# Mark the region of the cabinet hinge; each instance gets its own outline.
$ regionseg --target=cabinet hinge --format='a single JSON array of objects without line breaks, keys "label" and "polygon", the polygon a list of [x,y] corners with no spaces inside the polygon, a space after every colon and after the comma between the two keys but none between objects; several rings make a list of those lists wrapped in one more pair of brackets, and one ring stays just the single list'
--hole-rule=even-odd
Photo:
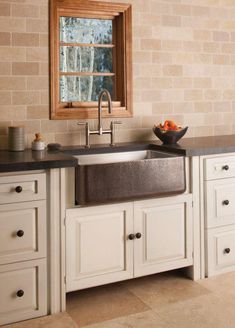
[{"label": "cabinet hinge", "polygon": [[192,201],[192,207],[194,207],[194,201]]},{"label": "cabinet hinge", "polygon": [[66,216],[63,221],[64,223],[64,227],[66,224]]},{"label": "cabinet hinge", "polygon": [[67,282],[66,276],[64,276],[64,284],[66,284],[66,280]]},{"label": "cabinet hinge", "polygon": [[194,258],[194,252],[192,252],[192,258]]}]

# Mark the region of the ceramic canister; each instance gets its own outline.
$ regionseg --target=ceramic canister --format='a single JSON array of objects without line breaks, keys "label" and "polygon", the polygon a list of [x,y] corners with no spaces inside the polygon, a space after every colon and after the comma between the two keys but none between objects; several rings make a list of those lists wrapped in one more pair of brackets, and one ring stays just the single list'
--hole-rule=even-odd
[{"label": "ceramic canister", "polygon": [[25,128],[22,126],[10,126],[12,127],[8,127],[8,150],[11,151],[23,151],[25,148]]}]

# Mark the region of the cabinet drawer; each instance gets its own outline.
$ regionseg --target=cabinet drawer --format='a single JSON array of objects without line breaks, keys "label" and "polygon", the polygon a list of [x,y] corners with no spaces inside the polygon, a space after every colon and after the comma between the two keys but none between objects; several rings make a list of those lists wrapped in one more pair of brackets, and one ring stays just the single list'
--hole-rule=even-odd
[{"label": "cabinet drawer", "polygon": [[206,159],[204,163],[205,167],[205,180],[221,179],[224,178],[235,177],[235,156],[225,156],[223,157],[218,157],[214,158]]},{"label": "cabinet drawer", "polygon": [[228,226],[230,227],[225,227],[214,229],[206,230],[208,239],[207,242],[207,262],[208,260],[207,275],[209,276],[230,271],[235,270],[235,226]]},{"label": "cabinet drawer", "polygon": [[34,259],[46,256],[46,201],[36,201],[34,202],[28,202],[17,204],[0,205],[0,264],[18,262],[24,260]]},{"label": "cabinet drawer", "polygon": [[221,226],[229,224],[235,224],[235,178],[230,179],[226,179],[206,182],[205,189],[206,187],[206,199],[205,203],[206,211],[206,228],[212,227]]},{"label": "cabinet drawer", "polygon": [[47,306],[46,265],[46,260],[39,260],[35,261],[25,262],[11,265],[4,265],[0,266],[0,324],[5,324],[23,320],[47,314]]},{"label": "cabinet drawer", "polygon": [[14,203],[18,202],[45,199],[46,197],[46,173],[41,173],[39,174],[33,174],[13,176],[6,176],[0,177],[0,204],[9,203]]}]

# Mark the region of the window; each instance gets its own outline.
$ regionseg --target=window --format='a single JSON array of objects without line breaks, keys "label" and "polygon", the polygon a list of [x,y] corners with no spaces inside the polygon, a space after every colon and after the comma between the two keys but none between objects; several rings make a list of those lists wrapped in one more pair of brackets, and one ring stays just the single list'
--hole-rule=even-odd
[{"label": "window", "polygon": [[132,65],[131,55],[132,51],[131,32],[131,6],[127,4],[112,3],[95,1],[75,0],[51,0],[50,16],[50,46],[51,68],[51,119],[60,119],[93,118],[97,117],[98,95],[102,89],[106,89],[110,91],[113,107],[111,116],[106,109],[103,116],[116,117],[128,117],[132,116]]}]

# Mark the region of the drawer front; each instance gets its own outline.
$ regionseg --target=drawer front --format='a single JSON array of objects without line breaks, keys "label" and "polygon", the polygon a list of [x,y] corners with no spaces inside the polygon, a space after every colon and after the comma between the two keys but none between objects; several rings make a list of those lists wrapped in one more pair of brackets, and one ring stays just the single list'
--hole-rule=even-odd
[{"label": "drawer front", "polygon": [[207,272],[208,276],[209,276],[234,270],[235,268],[235,226],[229,226],[231,227],[226,227],[208,230],[208,238],[207,249],[208,265]]},{"label": "drawer front", "polygon": [[25,260],[34,259],[46,256],[46,201],[36,201],[34,202],[27,202],[18,204],[0,205],[0,264],[17,262]]},{"label": "drawer front", "polygon": [[41,173],[39,174],[32,174],[16,176],[6,176],[0,177],[0,204],[9,203],[14,203],[18,202],[38,200],[46,198],[46,173]]},{"label": "drawer front", "polygon": [[209,180],[220,179],[226,178],[235,177],[235,156],[224,156],[226,157],[221,157],[206,159],[204,163],[205,167],[205,180]]},{"label": "drawer front", "polygon": [[35,261],[26,262],[10,265],[4,265],[0,266],[0,324],[5,324],[27,319],[47,314],[47,290],[46,277],[47,279],[46,270],[46,260],[39,260]]},{"label": "drawer front", "polygon": [[221,226],[229,224],[235,224],[235,178],[230,179],[226,179],[206,182],[205,189],[206,187],[206,199],[205,203],[206,211],[206,228],[212,227]]}]

